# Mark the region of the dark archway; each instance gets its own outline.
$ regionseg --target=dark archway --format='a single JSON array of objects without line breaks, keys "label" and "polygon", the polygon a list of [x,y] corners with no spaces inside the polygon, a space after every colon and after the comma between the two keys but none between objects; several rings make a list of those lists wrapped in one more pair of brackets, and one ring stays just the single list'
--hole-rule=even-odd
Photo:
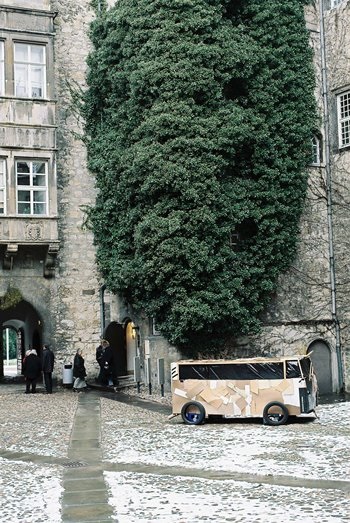
[{"label": "dark archway", "polygon": [[331,353],[330,349],[328,345],[325,341],[321,340],[316,340],[311,343],[307,351],[308,353],[312,352],[311,356],[311,360],[313,364],[315,371],[317,379],[319,390],[320,395],[325,395],[333,393],[332,367],[331,360]]},{"label": "dark archway", "polygon": [[[41,349],[42,331],[42,322],[41,318],[36,310],[29,302],[22,300],[15,306],[4,310],[0,310],[0,320],[1,342],[2,340],[2,333],[5,328],[13,328],[17,333],[17,373],[21,375],[22,369],[22,363],[26,350],[32,348]],[[0,364],[0,376],[3,376],[4,370],[3,358],[1,355]],[[3,343],[1,343],[1,354],[3,354]],[[34,340],[37,347],[33,346]]]},{"label": "dark archway", "polygon": [[114,356],[114,370],[117,376],[125,376],[127,371],[126,358],[126,351],[125,330],[123,325],[117,322],[111,322],[106,328],[103,336],[109,343],[112,348]]}]

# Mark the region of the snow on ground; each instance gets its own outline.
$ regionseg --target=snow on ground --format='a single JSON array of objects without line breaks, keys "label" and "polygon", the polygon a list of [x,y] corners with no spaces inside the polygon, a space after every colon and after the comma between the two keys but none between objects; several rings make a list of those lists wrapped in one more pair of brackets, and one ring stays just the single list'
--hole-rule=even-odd
[{"label": "snow on ground", "polygon": [[15,462],[0,458],[1,475],[0,482],[0,523],[61,523],[60,506],[60,498],[63,492],[59,470],[55,467],[46,467],[20,462]]},{"label": "snow on ground", "polygon": [[13,393],[0,394],[0,412],[6,413],[0,424],[0,448],[12,451],[25,452],[42,455],[62,457],[66,456],[75,411],[77,403],[77,398],[72,391],[55,392],[51,395],[46,395],[41,393],[25,395],[24,390],[20,389]]},{"label": "snow on ground", "polygon": [[187,477],[159,476],[151,474],[121,473],[107,472],[105,478],[110,490],[110,504],[114,507],[118,523],[144,523],[148,522],[175,523],[197,523],[201,521],[220,523],[232,522],[239,523],[313,523],[344,523],[349,521],[350,501],[343,493],[335,490],[324,490],[300,488],[290,488],[240,482],[202,479]]},{"label": "snow on ground", "polygon": [[319,479],[350,480],[350,430],[348,421],[350,416],[350,403],[327,405],[318,408],[319,419],[309,422],[299,421],[278,427],[263,426],[261,421],[253,422],[236,421],[221,423],[207,423],[201,426],[185,426],[179,416],[169,422],[166,416],[151,412],[146,413],[148,417],[140,416],[140,409],[115,402],[103,401],[103,433],[104,446],[109,451],[104,455],[109,462],[140,463],[149,465],[197,468],[197,469],[261,474],[286,475],[302,478]]}]

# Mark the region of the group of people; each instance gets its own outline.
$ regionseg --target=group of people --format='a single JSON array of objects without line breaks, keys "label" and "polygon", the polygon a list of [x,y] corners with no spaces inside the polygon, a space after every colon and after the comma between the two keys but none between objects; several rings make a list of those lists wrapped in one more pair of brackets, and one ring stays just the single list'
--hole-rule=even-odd
[{"label": "group of people", "polygon": [[116,373],[113,351],[108,341],[104,339],[100,339],[100,345],[96,349],[96,360],[98,363],[100,368],[99,373],[97,380],[100,385],[107,386],[112,385],[115,387],[118,385],[118,381]]},{"label": "group of people", "polygon": [[[99,374],[97,379],[98,383],[104,386],[112,385],[116,387],[118,383],[115,370],[113,355],[113,351],[108,341],[104,339],[100,339],[100,344],[96,349],[96,360],[99,365]],[[85,363],[82,352],[82,349],[78,349],[75,355],[73,365],[73,374],[74,380],[73,387],[73,391],[78,392],[87,389],[87,384],[85,380],[87,374],[86,372]]]},{"label": "group of people", "polygon": [[26,387],[25,394],[36,393],[37,382],[43,372],[45,391],[48,394],[52,394],[53,383],[52,382],[52,373],[54,368],[55,358],[53,353],[49,346],[46,343],[43,347],[42,358],[39,358],[35,349],[29,349],[26,353],[23,363],[23,374],[26,380]]},{"label": "group of people", "polygon": [[[26,381],[26,394],[36,392],[37,382],[43,372],[45,390],[47,394],[51,394],[53,385],[52,382],[52,374],[54,367],[55,359],[54,354],[46,343],[43,347],[42,356],[40,359],[35,349],[31,349],[27,351],[23,362],[23,371]],[[115,388],[118,384],[113,357],[113,351],[108,341],[104,339],[100,339],[100,344],[96,349],[96,360],[99,365],[99,374],[97,380],[101,385],[106,386],[113,385]],[[82,349],[78,349],[74,357],[73,366],[73,378],[74,376],[73,389],[74,392],[79,392],[88,388],[87,384],[85,379],[87,375]]]}]

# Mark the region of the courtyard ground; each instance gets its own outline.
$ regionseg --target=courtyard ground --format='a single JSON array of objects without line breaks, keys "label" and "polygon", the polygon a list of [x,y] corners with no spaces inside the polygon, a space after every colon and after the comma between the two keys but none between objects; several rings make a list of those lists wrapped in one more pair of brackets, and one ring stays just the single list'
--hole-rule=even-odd
[{"label": "courtyard ground", "polygon": [[157,398],[164,403],[156,403],[144,392],[142,398],[93,390],[86,393],[75,394],[69,389],[59,388],[51,395],[41,394],[25,395],[23,384],[0,385],[0,510],[2,523],[114,522],[127,523],[159,522],[166,523],[230,522],[259,523],[295,522],[312,523],[344,523],[350,521],[350,402],[337,402],[318,406],[318,419],[312,422],[296,421],[280,427],[265,426],[259,421],[231,421],[193,426],[184,425],[179,416],[169,420],[170,409],[167,398]]}]

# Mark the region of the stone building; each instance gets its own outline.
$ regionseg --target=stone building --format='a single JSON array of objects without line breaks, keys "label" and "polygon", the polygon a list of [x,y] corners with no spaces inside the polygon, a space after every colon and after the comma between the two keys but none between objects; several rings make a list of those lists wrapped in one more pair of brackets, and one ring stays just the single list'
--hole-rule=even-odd
[{"label": "stone building", "polygon": [[297,259],[289,270],[281,276],[277,294],[265,316],[263,333],[255,342],[255,347],[263,346],[264,350],[274,353],[313,352],[312,357],[318,376],[320,387],[322,393],[350,390],[349,315],[348,297],[350,288],[348,274],[349,255],[348,234],[350,183],[349,173],[350,165],[350,36],[347,30],[350,20],[350,3],[342,0],[321,0],[311,3],[305,10],[307,26],[310,32],[310,42],[313,49],[317,84],[316,93],[320,118],[319,128],[315,130],[313,139],[308,192],[301,228],[301,234]]},{"label": "stone building", "polygon": [[[93,237],[84,226],[84,208],[93,203],[96,196],[93,176],[86,168],[86,153],[82,139],[82,125],[77,108],[77,96],[85,84],[86,57],[90,47],[87,28],[94,15],[88,0],[0,0],[0,293],[0,324],[3,331],[15,333],[17,348],[17,367],[20,375],[23,355],[30,346],[40,351],[43,343],[50,342],[56,354],[56,376],[61,380],[63,364],[70,363],[76,350],[82,347],[90,378],[96,375],[95,349],[101,335],[110,341],[117,354],[118,375],[133,375],[136,364],[141,363],[141,380],[157,386],[159,375],[158,363],[165,362],[166,387],[169,385],[169,362],[181,357],[159,333],[153,319],[137,316],[124,301],[106,290],[96,267]],[[349,258],[348,235],[350,192],[350,37],[345,29],[350,21],[350,3],[344,0],[324,0],[313,3],[305,9],[311,44],[314,49],[320,124],[310,146],[311,154],[309,192],[301,227],[302,231],[297,259],[291,268],[281,276],[278,290],[265,314],[262,334],[253,338],[236,340],[229,352],[230,356],[252,356],[258,354],[288,354],[311,351],[323,392],[337,391],[345,387],[350,391],[349,330],[350,307],[347,299],[350,289],[347,266]],[[0,348],[0,377],[4,367]]]}]

